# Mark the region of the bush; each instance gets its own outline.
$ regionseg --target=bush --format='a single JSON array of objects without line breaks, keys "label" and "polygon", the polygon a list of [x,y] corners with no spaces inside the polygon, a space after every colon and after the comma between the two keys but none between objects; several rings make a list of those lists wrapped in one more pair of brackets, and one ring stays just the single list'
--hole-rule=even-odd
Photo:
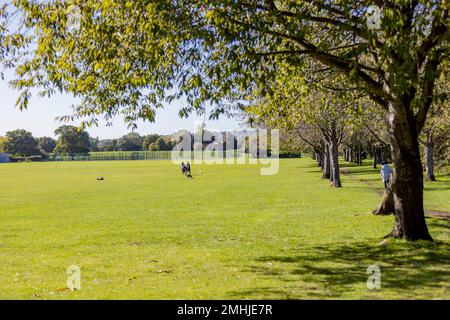
[{"label": "bush", "polygon": [[299,151],[281,151],[279,157],[280,158],[302,158],[302,153]]}]

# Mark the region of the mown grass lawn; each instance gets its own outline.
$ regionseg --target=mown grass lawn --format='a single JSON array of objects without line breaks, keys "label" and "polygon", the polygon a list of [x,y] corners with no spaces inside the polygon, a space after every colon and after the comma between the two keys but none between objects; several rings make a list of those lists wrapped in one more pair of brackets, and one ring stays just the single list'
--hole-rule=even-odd
[{"label": "mown grass lawn", "polygon": [[[286,299],[353,299],[357,298],[368,299],[450,299],[450,221],[433,218],[426,219],[436,243],[392,241],[386,246],[379,246],[382,237],[391,230],[393,217],[377,217],[369,214],[380,200],[381,185],[378,173],[369,166],[348,168],[351,174],[343,175],[343,189],[333,189],[321,176],[313,161],[309,159],[282,160],[279,174],[275,176],[260,176],[258,167],[249,165],[231,166],[193,166],[194,181],[181,177],[178,167],[167,161],[44,163],[0,165],[0,298],[37,299],[258,299],[263,298]],[[426,208],[450,212],[450,178],[439,176],[440,182],[427,184]],[[82,271],[81,290],[76,292],[64,292],[68,265],[79,265]],[[382,278],[382,290],[370,291],[366,285],[368,265],[380,265]],[[103,176],[106,181],[96,181],[97,176]]]}]

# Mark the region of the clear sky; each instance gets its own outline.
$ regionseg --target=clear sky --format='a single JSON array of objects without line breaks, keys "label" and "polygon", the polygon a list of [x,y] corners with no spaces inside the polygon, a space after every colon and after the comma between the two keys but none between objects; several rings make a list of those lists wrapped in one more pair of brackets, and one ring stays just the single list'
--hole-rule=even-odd
[{"label": "clear sky", "polygon": [[[29,109],[23,112],[14,106],[18,96],[18,92],[10,88],[6,78],[5,82],[0,80],[0,136],[4,136],[7,131],[18,129],[24,129],[32,132],[35,137],[48,136],[54,137],[53,131],[61,124],[54,119],[59,116],[71,114],[71,105],[76,101],[71,95],[56,95],[51,98],[41,98],[37,95],[33,95]],[[181,129],[194,130],[196,122],[201,121],[194,115],[187,119],[179,119],[178,112],[183,103],[179,101],[167,106],[164,110],[160,110],[157,115],[155,123],[141,122],[135,131],[143,135],[151,133],[169,134]],[[115,121],[112,127],[106,127],[104,123],[100,123],[98,127],[88,128],[87,130],[91,136],[101,138],[99,139],[117,138],[131,131],[123,122],[119,116]],[[240,127],[237,121],[223,117],[217,121],[210,121],[207,125],[209,129],[221,131],[239,129]],[[77,125],[80,123],[73,123]]]}]

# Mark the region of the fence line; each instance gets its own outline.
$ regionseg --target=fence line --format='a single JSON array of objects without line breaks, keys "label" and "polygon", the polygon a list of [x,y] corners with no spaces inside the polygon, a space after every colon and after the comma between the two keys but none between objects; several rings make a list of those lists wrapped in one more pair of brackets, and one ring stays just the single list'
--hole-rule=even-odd
[{"label": "fence line", "polygon": [[[168,160],[172,159],[172,151],[113,151],[111,152],[90,152],[87,154],[63,155],[59,154],[49,154],[47,160],[50,161],[116,161],[139,160]],[[189,160],[189,159],[193,160],[196,156],[201,158],[201,152],[177,152],[179,158]],[[244,153],[238,150],[228,150],[223,152],[223,158],[234,158],[241,157]],[[216,154],[213,152],[208,155],[213,158]]]}]

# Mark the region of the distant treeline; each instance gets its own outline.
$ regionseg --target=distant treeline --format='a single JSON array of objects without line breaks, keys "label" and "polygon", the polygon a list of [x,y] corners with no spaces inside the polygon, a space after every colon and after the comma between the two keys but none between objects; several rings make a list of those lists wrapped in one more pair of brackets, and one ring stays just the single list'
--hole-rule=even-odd
[{"label": "distant treeline", "polygon": [[[135,132],[127,134],[117,139],[100,139],[91,137],[88,132],[73,126],[65,125],[55,130],[56,139],[49,137],[33,137],[32,133],[21,129],[7,132],[5,137],[0,137],[0,152],[8,153],[12,162],[52,160],[56,161],[79,160],[133,160],[156,159],[166,159],[170,158],[169,154],[182,139],[190,136],[192,151],[194,147],[194,135],[187,131],[182,131],[169,135],[150,134],[143,136]],[[201,137],[210,137],[209,141],[202,141],[202,149],[215,144],[220,148],[233,151],[241,149],[243,141],[248,142],[248,138],[239,140],[237,135],[227,133],[227,139],[214,137],[213,133],[204,130]],[[301,152],[297,149],[291,147],[291,143],[282,143],[279,157],[284,158],[297,158],[301,156]],[[261,152],[270,156],[270,150],[261,150],[250,156],[259,157]],[[245,153],[250,153],[246,145]],[[225,158],[230,155],[224,154]]]},{"label": "distant treeline", "polygon": [[176,144],[171,135],[165,135],[151,134],[143,136],[137,133],[129,133],[117,139],[106,139],[102,140],[91,137],[86,131],[77,129],[77,127],[64,125],[55,130],[56,139],[49,137],[33,137],[32,133],[25,130],[20,129],[7,132],[5,137],[0,137],[0,153],[7,153],[11,155],[12,160],[22,161],[29,160],[38,160],[42,158],[46,158],[50,155],[62,155],[67,156],[80,155],[87,155],[91,152],[107,152],[156,151],[171,151]]}]

